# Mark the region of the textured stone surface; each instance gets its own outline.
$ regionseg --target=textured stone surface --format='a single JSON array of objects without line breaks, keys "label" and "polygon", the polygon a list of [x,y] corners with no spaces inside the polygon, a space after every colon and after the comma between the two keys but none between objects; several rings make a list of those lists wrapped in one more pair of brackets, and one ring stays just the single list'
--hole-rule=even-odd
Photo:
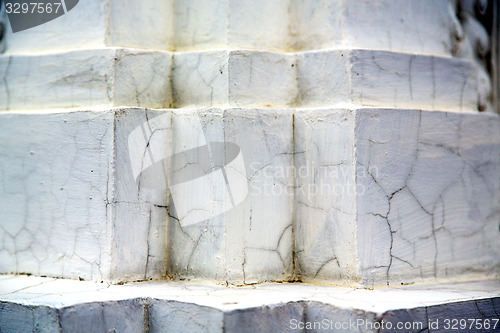
[{"label": "textured stone surface", "polygon": [[[114,281],[134,281],[165,276],[237,284],[294,279],[293,251],[296,257],[295,271],[303,280],[350,284],[409,283],[422,280],[495,273],[499,263],[498,211],[499,163],[498,117],[490,114],[433,112],[414,110],[375,109],[340,110],[211,108],[207,109],[154,110],[134,109],[40,113],[1,113],[0,153],[3,157],[0,165],[1,187],[0,267],[2,272]],[[197,147],[210,147],[204,156]]]},{"label": "textured stone surface", "polygon": [[454,48],[460,43],[460,39],[455,37],[460,36],[461,28],[456,16],[455,2],[446,0],[437,2],[432,0],[395,2],[390,0],[362,1],[352,1],[348,0],[311,2],[306,0],[291,0],[291,22],[290,27],[295,50],[305,50],[331,48],[354,48],[437,55],[451,55]]},{"label": "textured stone surface", "polygon": [[305,107],[343,107],[352,105],[454,111],[477,111],[484,94],[481,78],[477,78],[472,60],[449,57],[440,57],[370,50],[343,50],[311,51],[295,53],[279,53],[246,50],[232,51],[223,50],[195,52],[178,52],[152,51],[128,49],[100,49],[37,55],[0,55],[0,75],[4,77],[0,82],[0,109],[34,109],[60,107],[97,106],[133,106],[163,108],[172,107],[242,107],[281,108],[298,106]]},{"label": "textured stone surface", "polygon": [[77,5],[65,14],[51,21],[33,28],[13,34],[9,23],[6,34],[7,46],[7,52],[12,54],[27,53],[49,52],[57,50],[80,49],[88,49],[108,47],[129,47],[147,49],[161,49],[165,50],[171,48],[172,36],[173,0],[153,0],[146,3],[133,1],[99,0],[80,0]]},{"label": "textured stone surface", "polygon": [[[104,331],[136,332],[141,331],[160,332],[215,332],[324,331],[391,332],[402,331],[417,332],[430,328],[435,331],[444,330],[445,319],[466,319],[468,326],[473,319],[485,324],[488,319],[493,331],[498,330],[499,323],[493,328],[498,317],[500,294],[499,281],[484,281],[384,288],[371,290],[301,284],[265,284],[235,288],[191,283],[161,281],[136,283],[116,286],[87,282],[18,276],[0,276],[0,330],[6,331],[73,332]],[[398,323],[415,326],[398,329]],[[385,323],[384,330],[376,327]],[[428,324],[435,325],[437,319],[439,327],[433,327]],[[394,326],[387,330],[389,323]]]},{"label": "textured stone surface", "polygon": [[360,283],[366,286],[389,283],[404,284],[416,281],[482,274],[498,274],[500,243],[498,223],[499,153],[500,145],[498,116],[490,114],[464,114],[411,110],[359,109],[354,111],[338,110],[298,110],[295,115],[295,169],[304,170],[297,180],[294,220],[295,243],[299,273],[305,281],[336,281],[340,283]]},{"label": "textured stone surface", "polygon": [[169,76],[171,64],[171,53],[162,51],[149,51],[130,49],[109,49],[83,50],[39,55],[0,55],[0,75],[4,78],[0,82],[0,109],[4,110],[15,109],[43,109],[61,107],[132,106],[159,107],[168,107],[171,100],[170,83]]},{"label": "textured stone surface", "polygon": [[320,51],[297,53],[299,91],[300,95],[296,105],[311,107],[317,107],[337,105],[344,103],[351,103],[355,105],[453,111],[476,111],[478,107],[478,90],[474,67],[470,61],[451,57],[439,57],[370,50],[340,50],[336,51]]},{"label": "textured stone surface", "polygon": [[178,107],[189,106],[202,106],[283,107],[292,106],[295,101],[297,94],[296,72],[294,62],[294,55],[259,51],[217,51],[174,53],[174,65],[172,73],[174,105]]},{"label": "textured stone surface", "polygon": [[43,52],[52,50],[107,47],[112,46],[185,51],[215,49],[254,49],[282,51],[340,48],[360,48],[424,54],[449,55],[461,44],[462,32],[453,1],[447,0],[436,2],[431,0],[396,2],[388,0],[366,1],[350,1],[346,0],[313,2],[301,0],[275,0],[261,1],[213,0],[201,2],[192,0],[156,0],[141,4],[135,1],[99,0],[79,1],[73,9],[57,19],[14,35],[9,26],[7,35],[8,53]]},{"label": "textured stone surface", "polygon": [[[85,112],[81,111],[39,114],[6,112],[1,114],[0,149],[0,199],[4,204],[0,206],[0,272],[6,272],[113,281],[132,281],[163,277],[166,273],[177,278],[191,278],[239,284],[291,279],[292,273],[292,173],[266,173],[267,169],[291,170],[292,162],[292,113],[280,110],[200,109],[178,110],[116,109]],[[200,155],[182,156],[177,160],[168,157],[205,144],[223,142],[238,148],[238,164],[229,163],[227,152],[217,157],[212,147],[211,159],[226,169],[204,170]]]},{"label": "textured stone surface", "polygon": [[[138,280],[152,277],[157,278],[165,275],[165,246],[166,196],[165,191],[145,192],[136,184],[131,171],[127,138],[131,129],[145,121],[148,115],[160,115],[162,111],[149,111],[141,110],[47,113],[39,114],[1,113],[0,174],[1,221],[0,228],[0,271],[5,272],[30,273],[40,275],[98,280]],[[163,141],[164,146],[168,146],[168,141]]]},{"label": "textured stone surface", "polygon": [[[264,169],[290,170],[292,164],[293,134],[292,114],[286,110],[219,109],[174,110],[173,122],[173,145],[176,151],[181,151],[199,144],[198,132],[202,129],[206,142],[223,142],[235,144],[240,148],[244,165],[243,169],[225,168],[229,192],[217,193],[218,184],[223,184],[227,181],[222,177],[212,179],[213,186],[205,193],[201,184],[186,192],[181,192],[178,197],[192,204],[198,196],[203,200],[189,210],[182,209],[190,214],[204,212],[196,223],[192,224],[189,216],[177,209],[179,205],[175,197],[171,203],[171,217],[168,227],[168,275],[175,277],[241,284],[275,280],[289,280],[292,275],[292,206],[291,187],[293,182],[291,173],[266,173]],[[179,166],[186,170],[188,178],[195,178],[202,161],[188,159]],[[206,204],[207,199],[227,206],[223,214],[214,214]],[[233,203],[228,201],[228,196],[232,196]],[[224,162],[229,163],[229,158]]]},{"label": "textured stone surface", "polygon": [[178,107],[189,106],[218,106],[271,107],[275,106],[288,107],[293,106],[316,107],[355,105],[454,111],[477,111],[480,91],[472,61],[450,57],[441,57],[382,51],[345,49],[343,50],[311,51],[295,53],[276,53],[256,51],[214,51],[179,53],[174,53],[173,88],[174,105]]},{"label": "textured stone surface", "polygon": [[222,48],[229,49],[239,48],[244,49],[279,50],[286,50],[289,46],[288,21],[289,15],[289,0],[270,0],[266,1],[238,0],[213,0],[201,2],[194,0],[176,0],[175,5],[174,42],[177,50],[216,49]]}]

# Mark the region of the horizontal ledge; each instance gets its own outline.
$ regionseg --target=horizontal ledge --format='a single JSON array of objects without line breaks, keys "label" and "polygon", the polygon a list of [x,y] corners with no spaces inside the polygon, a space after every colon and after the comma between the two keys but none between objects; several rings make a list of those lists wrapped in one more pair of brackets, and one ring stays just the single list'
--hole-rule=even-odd
[{"label": "horizontal ledge", "polygon": [[124,48],[102,48],[85,50],[43,54],[0,56],[0,72],[5,72],[4,79],[0,84],[0,110],[23,109],[43,109],[73,107],[112,107],[124,105],[157,108],[173,107],[178,108],[193,106],[200,107],[216,106],[281,108],[286,107],[333,107],[349,104],[373,107],[411,108],[465,112],[478,109],[479,89],[473,63],[467,59],[359,49],[332,50],[290,53],[280,53],[255,50],[227,50],[192,52],[174,52]]}]

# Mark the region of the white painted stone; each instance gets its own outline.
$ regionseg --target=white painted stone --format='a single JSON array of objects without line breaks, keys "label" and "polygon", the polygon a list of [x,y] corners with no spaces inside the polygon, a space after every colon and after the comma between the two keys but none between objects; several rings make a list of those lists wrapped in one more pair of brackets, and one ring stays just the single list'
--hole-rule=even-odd
[{"label": "white painted stone", "polygon": [[[166,276],[239,284],[291,279],[292,273],[292,150],[292,113],[283,110],[223,109],[160,110],[124,109],[35,114],[6,112],[2,114],[0,179],[2,184],[0,213],[4,217],[0,229],[0,273],[21,273],[117,282],[143,280]],[[214,166],[202,170],[209,178],[198,172],[197,168],[208,164],[198,160],[183,160],[183,154],[189,149],[212,143],[210,159]],[[208,180],[207,187],[183,186],[191,181]],[[220,156],[214,154],[221,143],[226,145]],[[230,145],[237,147],[237,155],[231,155]]]},{"label": "white painted stone", "polygon": [[[202,186],[187,188],[176,197],[171,186],[170,217],[167,240],[168,265],[167,272],[171,277],[236,284],[253,283],[265,281],[288,280],[292,275],[292,193],[292,173],[278,173],[274,170],[290,170],[292,163],[292,113],[281,110],[225,109],[184,109],[173,112],[173,151],[182,151],[202,144],[219,142],[238,145],[245,168],[234,165],[226,147],[225,153],[225,176],[217,167],[215,172],[208,172],[202,161],[188,156],[181,158],[169,172],[171,181],[178,183],[178,178],[198,180],[210,179],[210,187]],[[177,200],[183,200],[193,208],[178,210],[179,204]],[[200,141],[200,127],[205,138]],[[197,214],[194,218],[181,212]],[[210,208],[224,205],[224,209]]]},{"label": "white painted stone", "polygon": [[356,193],[354,176],[355,170],[355,157],[353,153],[354,139],[353,129],[355,125],[353,113],[348,110],[333,111],[329,110],[296,110],[294,119],[295,165],[294,226],[296,265],[297,273],[304,280],[324,279],[336,283],[343,281],[347,283],[358,278],[358,259],[355,240],[356,230]]},{"label": "white painted stone", "polygon": [[176,107],[195,106],[213,106],[254,107],[285,107],[293,105],[297,95],[296,73],[293,55],[258,51],[214,51],[179,53],[174,53],[174,62],[172,74],[174,103]]},{"label": "white painted stone", "polygon": [[62,107],[101,106],[182,107],[289,107],[294,106],[317,107],[355,105],[455,111],[475,111],[485,103],[491,87],[484,71],[478,72],[471,60],[364,50],[311,51],[300,53],[275,53],[259,51],[213,51],[177,53],[172,54],[168,52],[127,49],[100,49],[39,55],[0,55],[0,72],[4,78],[0,83],[0,109],[32,109]]},{"label": "white painted stone", "polygon": [[[36,114],[7,112],[1,114],[0,131],[0,193],[2,222],[0,226],[0,272],[24,273],[89,280],[130,281],[164,277],[165,273],[165,232],[167,195],[164,189],[149,190],[140,186],[132,176],[128,145],[128,136],[132,130],[150,117],[164,115],[163,111],[155,111],[127,109],[89,112],[84,111]],[[161,136],[162,124],[151,124],[157,128],[155,136]],[[158,139],[165,150],[170,141]],[[146,173],[141,181],[152,183]],[[169,128],[170,120],[163,127]]]},{"label": "white painted stone", "polygon": [[173,86],[173,98],[175,107],[196,106],[273,107],[288,107],[292,106],[317,107],[354,105],[456,111],[477,111],[482,88],[478,81],[473,63],[469,60],[450,57],[440,57],[381,51],[345,49],[345,50],[311,51],[296,53],[275,53],[255,51],[214,51],[183,53],[174,53]]},{"label": "white painted stone", "polygon": [[61,309],[59,315],[59,326],[61,332],[79,332],[83,333],[92,331],[97,332],[142,332],[147,331],[148,323],[146,322],[147,314],[144,301],[139,298],[128,300],[124,300],[112,302],[96,302],[84,304],[79,304]]},{"label": "white painted stone", "polygon": [[[18,276],[0,276],[0,327],[1,331],[54,331],[63,332],[86,331],[118,331],[187,332],[199,331],[218,332],[235,332],[304,331],[299,325],[314,325],[325,321],[330,325],[340,324],[349,326],[344,331],[374,332],[385,331],[370,327],[385,322],[419,323],[423,326],[414,331],[426,329],[428,322],[440,319],[442,328],[444,318],[489,320],[491,326],[498,317],[500,288],[498,280],[392,287],[372,290],[305,284],[268,283],[237,288],[181,282],[163,281],[133,283],[120,286],[110,286],[88,282]],[[323,331],[343,331],[338,329],[331,330],[329,325]],[[350,327],[352,321],[356,327]]]},{"label": "white painted stone", "polygon": [[355,1],[348,0],[332,1],[321,1],[291,0],[290,19],[290,26],[293,46],[294,50],[335,49],[365,49],[447,56],[452,55],[452,51],[458,42],[456,37],[459,33],[461,28],[456,15],[455,2],[450,0],[436,1],[431,0],[413,1],[399,1],[383,0],[369,1],[365,0]]},{"label": "white painted stone", "polygon": [[153,299],[149,301],[148,311],[149,321],[149,332],[153,333],[168,332],[224,332],[224,313],[218,309],[202,306],[195,304],[176,301],[168,301]]},{"label": "white painted stone", "polygon": [[47,23],[19,32],[13,33],[9,23],[7,30],[6,38],[7,42],[7,52],[11,54],[49,52],[73,49],[91,49],[107,47],[127,47],[147,49],[172,49],[173,19],[173,0],[153,0],[146,2],[115,0],[80,0],[75,7],[63,15]]},{"label": "white painted stone", "polygon": [[302,280],[369,286],[383,284],[396,284],[439,279],[448,279],[497,274],[500,263],[500,241],[498,225],[499,152],[500,144],[498,115],[466,114],[410,110],[372,109],[351,110],[297,110],[295,117],[295,169],[307,169],[296,180],[294,230],[298,267]]},{"label": "white painted stone", "polygon": [[146,2],[109,0],[88,0],[79,2],[75,7],[59,18],[36,27],[13,34],[9,26],[7,36],[7,52],[14,54],[85,48],[120,47],[187,51],[221,49],[254,49],[278,51],[355,48],[383,50],[412,53],[440,55],[450,55],[460,42],[461,30],[453,0],[445,0],[437,2],[431,0],[398,2],[388,0],[366,1],[329,1],[312,2],[301,0],[274,0],[262,1],[212,0],[203,2],[191,0],[154,0]]},{"label": "white painted stone", "polygon": [[175,5],[175,26],[174,24],[176,50],[183,51],[206,49],[249,49],[272,50],[286,50],[289,46],[288,20],[289,12],[289,0],[270,0],[264,1],[242,0],[211,0],[202,2],[194,0],[176,0]]},{"label": "white painted stone", "polygon": [[414,108],[432,110],[461,111],[476,111],[478,107],[478,94],[477,80],[472,62],[462,59],[447,57],[439,57],[360,49],[354,50],[320,51],[297,53],[299,89],[300,94],[296,105],[308,107],[318,107],[347,104],[367,106],[405,108]]},{"label": "white painted stone", "polygon": [[156,162],[162,160],[170,148],[171,140],[171,112],[167,110],[125,109],[115,112],[114,145],[113,162],[115,166],[114,178],[113,225],[113,243],[112,254],[115,259],[112,263],[111,271],[112,281],[134,281],[166,277],[166,233],[168,194],[164,173],[149,169]]},{"label": "white painted stone", "polygon": [[169,77],[171,62],[171,54],[163,51],[149,51],[130,49],[108,49],[74,51],[40,55],[32,55],[0,56],[0,72],[3,78],[0,82],[0,109],[42,109],[58,107],[133,106],[165,107],[170,104],[170,82]]}]

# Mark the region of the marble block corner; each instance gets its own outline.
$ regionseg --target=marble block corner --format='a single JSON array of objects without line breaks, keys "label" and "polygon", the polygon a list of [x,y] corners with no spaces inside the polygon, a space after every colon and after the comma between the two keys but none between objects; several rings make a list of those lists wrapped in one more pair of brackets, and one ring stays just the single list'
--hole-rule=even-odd
[{"label": "marble block corner", "polygon": [[376,50],[358,49],[341,49],[299,52],[296,56],[299,90],[297,105],[304,107],[343,107],[347,104],[371,107],[386,107],[469,112],[478,111],[479,89],[473,63],[466,59],[428,55]]},{"label": "marble block corner", "polygon": [[[0,273],[24,273],[36,275],[113,282],[132,281],[165,277],[165,245],[166,197],[165,190],[145,191],[133,177],[128,138],[132,130],[147,121],[148,117],[159,116],[166,112],[141,109],[118,109],[102,111],[56,112],[40,114],[7,112],[0,114],[1,122],[0,165],[0,198],[3,203],[0,207],[1,224],[0,229]],[[157,123],[156,136],[171,124],[164,118],[162,123]],[[164,147],[155,147],[162,151],[168,144],[168,140],[162,140]]]},{"label": "marble block corner", "polygon": [[269,107],[273,108],[294,106],[297,95],[297,86],[295,58],[293,54],[287,54],[262,51],[240,50],[217,50],[213,51],[191,52],[175,52],[172,74],[172,86],[174,105],[178,107],[243,107],[247,108],[258,107]]},{"label": "marble block corner", "polygon": [[299,274],[304,281],[318,281],[367,286],[390,284],[409,284],[421,281],[475,277],[496,273],[500,265],[500,234],[498,223],[500,150],[499,117],[493,114],[458,113],[395,109],[358,109],[354,110],[296,110],[295,133],[296,140],[295,169],[303,172],[296,180],[295,211],[295,241]]},{"label": "marble block corner", "polygon": [[[170,175],[172,181],[170,203],[172,209],[168,225],[167,243],[168,247],[167,271],[170,277],[185,279],[202,280],[239,285],[267,281],[287,281],[293,276],[292,251],[292,212],[293,182],[291,173],[293,141],[292,134],[292,114],[286,110],[233,108],[229,109],[181,109],[173,111],[173,147],[177,154]],[[213,166],[203,166],[203,147],[210,147]],[[193,157],[191,147],[201,147]]]}]

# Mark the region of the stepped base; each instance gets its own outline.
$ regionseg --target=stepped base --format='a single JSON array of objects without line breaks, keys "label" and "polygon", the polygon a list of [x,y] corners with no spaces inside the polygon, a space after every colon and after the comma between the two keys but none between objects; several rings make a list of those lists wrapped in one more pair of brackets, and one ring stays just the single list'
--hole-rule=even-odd
[{"label": "stepped base", "polygon": [[0,277],[0,332],[23,332],[27,331],[48,332],[173,332],[246,332],[332,331],[380,332],[403,331],[407,332],[432,331],[444,331],[457,320],[457,329],[463,329],[463,325],[474,325],[469,330],[496,332],[500,331],[500,280],[491,280],[394,287],[371,290],[304,284],[265,284],[235,288],[181,282],[159,281],[110,286],[106,284],[46,278],[7,275]]},{"label": "stepped base", "polygon": [[[89,111],[79,110],[42,113],[3,112],[0,117],[0,196],[0,272],[7,274],[29,273],[35,275],[112,282],[126,282],[170,277],[239,285],[276,281],[290,281],[296,273],[303,281],[370,287],[379,285],[421,282],[498,274],[500,265],[500,232],[498,226],[498,199],[500,156],[499,116],[486,113],[463,113],[394,109],[255,109],[243,108],[167,109],[119,108]],[[216,158],[209,159],[208,144]]]}]

